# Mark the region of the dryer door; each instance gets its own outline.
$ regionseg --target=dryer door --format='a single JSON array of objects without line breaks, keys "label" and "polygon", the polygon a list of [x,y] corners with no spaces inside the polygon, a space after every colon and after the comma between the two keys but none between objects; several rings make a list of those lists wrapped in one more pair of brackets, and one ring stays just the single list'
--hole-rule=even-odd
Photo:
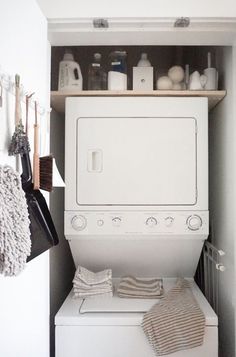
[{"label": "dryer door", "polygon": [[77,187],[77,204],[82,205],[146,205],[163,205],[196,205],[197,195],[197,123],[196,118],[186,117],[81,117],[77,121],[77,171],[76,175]]}]

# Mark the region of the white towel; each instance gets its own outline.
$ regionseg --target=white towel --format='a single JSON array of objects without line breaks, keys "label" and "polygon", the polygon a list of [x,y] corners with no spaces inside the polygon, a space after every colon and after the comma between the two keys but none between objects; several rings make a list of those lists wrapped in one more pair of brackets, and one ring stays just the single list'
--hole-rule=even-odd
[{"label": "white towel", "polygon": [[99,284],[109,280],[112,278],[112,273],[111,269],[108,269],[95,273],[83,267],[79,266],[78,267],[76,271],[74,280],[80,279],[81,280],[88,285],[90,285]]},{"label": "white towel", "polygon": [[92,292],[90,293],[84,293],[80,292],[78,293],[74,292],[73,298],[79,298],[83,299],[88,298],[92,298],[97,296],[102,297],[112,297],[113,295],[113,291],[109,291],[111,292],[106,292],[104,293],[100,292],[96,293]]},{"label": "white towel", "polygon": [[25,266],[27,258],[30,254],[31,249],[30,230],[29,228],[30,222],[28,215],[28,208],[19,173],[8,166],[0,166],[0,273],[6,276],[14,276],[21,272]]},{"label": "white towel", "polygon": [[89,290],[94,289],[94,287],[98,288],[99,289],[106,289],[112,286],[112,284],[111,280],[100,284],[88,285],[84,283],[84,282],[80,280],[76,280],[74,279],[73,281],[74,287],[83,290]]},{"label": "white towel", "polygon": [[93,296],[98,295],[104,295],[109,294],[111,297],[113,293],[112,278],[112,271],[109,269],[95,273],[90,271],[83,267],[79,266],[76,271],[75,276],[73,280],[73,290],[75,298],[84,298]]}]

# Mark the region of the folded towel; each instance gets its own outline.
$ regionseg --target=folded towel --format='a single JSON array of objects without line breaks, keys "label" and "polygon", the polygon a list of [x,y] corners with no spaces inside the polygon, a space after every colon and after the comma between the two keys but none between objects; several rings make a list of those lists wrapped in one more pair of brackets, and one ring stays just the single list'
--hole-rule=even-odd
[{"label": "folded towel", "polygon": [[90,293],[92,292],[96,293],[103,292],[108,292],[112,291],[112,284],[111,282],[108,284],[103,284],[102,286],[98,285],[83,287],[77,286],[79,285],[74,284],[74,292],[81,292],[86,293],[86,292]]},{"label": "folded towel", "polygon": [[92,272],[80,266],[76,270],[75,276],[73,280],[73,287],[74,297],[84,298],[99,295],[109,294],[111,297],[113,293],[112,278],[112,271],[109,269],[95,273]]},{"label": "folded towel", "polygon": [[132,298],[159,298],[163,296],[163,286],[162,279],[141,279],[130,276],[126,276],[121,279],[117,292],[119,297]]},{"label": "folded towel", "polygon": [[160,303],[154,305],[144,316],[142,324],[142,328],[155,352],[157,356],[160,356],[196,347],[202,345],[203,343],[205,327],[205,317],[198,304],[192,292],[190,283],[184,279],[178,279],[176,285],[176,286],[169,291]]},{"label": "folded towel", "polygon": [[102,290],[103,289],[107,289],[112,287],[112,281],[110,281],[103,283],[99,284],[89,285],[86,284],[81,281],[79,281],[73,280],[74,289],[75,288],[82,290],[93,290],[95,288]]},{"label": "folded towel", "polygon": [[73,298],[80,298],[82,299],[87,298],[100,297],[112,297],[113,295],[113,291],[109,292],[103,293],[100,292],[95,294],[93,293],[74,293]]},{"label": "folded towel", "polygon": [[79,266],[78,267],[76,271],[74,280],[75,279],[76,281],[78,279],[89,285],[99,284],[109,280],[112,278],[112,271],[111,269],[107,269],[96,273],[90,271],[83,267]]}]

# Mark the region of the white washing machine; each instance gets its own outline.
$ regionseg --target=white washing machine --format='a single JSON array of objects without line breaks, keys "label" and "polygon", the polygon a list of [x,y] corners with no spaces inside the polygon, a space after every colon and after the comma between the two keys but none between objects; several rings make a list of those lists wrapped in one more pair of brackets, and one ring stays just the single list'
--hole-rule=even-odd
[{"label": "white washing machine", "polygon": [[[155,357],[155,354],[147,341],[140,325],[142,321],[143,315],[157,301],[138,299],[122,299],[116,296],[112,298],[93,298],[82,300],[78,300],[72,299],[72,292],[67,298],[55,318],[56,328],[56,357]],[[203,295],[195,283],[193,281],[193,292],[201,308],[205,315],[206,323],[204,342],[203,345],[196,348],[177,352],[172,354],[168,354],[167,357],[218,357],[218,330],[217,326],[218,322],[216,315]],[[174,285],[175,279],[164,279],[164,287],[167,292]]]},{"label": "white washing machine", "polygon": [[[209,220],[208,215],[208,107],[206,98],[186,98],[122,97],[86,97],[84,98],[67,98],[66,104],[65,201],[65,235],[69,242],[75,263],[94,271],[112,268],[113,276],[117,279],[123,275],[131,274],[140,277],[164,277],[164,289],[168,291],[178,276],[193,279],[204,241],[208,235]],[[151,300],[122,299],[117,297],[74,300],[70,294],[55,317],[56,331],[56,357],[153,357],[154,353],[149,346],[140,326],[143,314],[155,301]],[[206,330],[204,343],[201,347],[172,354],[173,357],[218,357],[217,330],[217,317],[194,282],[193,291],[206,317]]]}]

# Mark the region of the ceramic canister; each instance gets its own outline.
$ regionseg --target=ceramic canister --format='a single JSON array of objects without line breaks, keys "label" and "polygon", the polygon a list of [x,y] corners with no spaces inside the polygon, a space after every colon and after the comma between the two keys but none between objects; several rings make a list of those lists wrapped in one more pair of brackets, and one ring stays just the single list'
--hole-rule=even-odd
[{"label": "ceramic canister", "polygon": [[207,78],[207,80],[204,89],[207,90],[217,90],[218,88],[218,73],[216,69],[217,68],[207,68],[204,70],[204,74]]}]

